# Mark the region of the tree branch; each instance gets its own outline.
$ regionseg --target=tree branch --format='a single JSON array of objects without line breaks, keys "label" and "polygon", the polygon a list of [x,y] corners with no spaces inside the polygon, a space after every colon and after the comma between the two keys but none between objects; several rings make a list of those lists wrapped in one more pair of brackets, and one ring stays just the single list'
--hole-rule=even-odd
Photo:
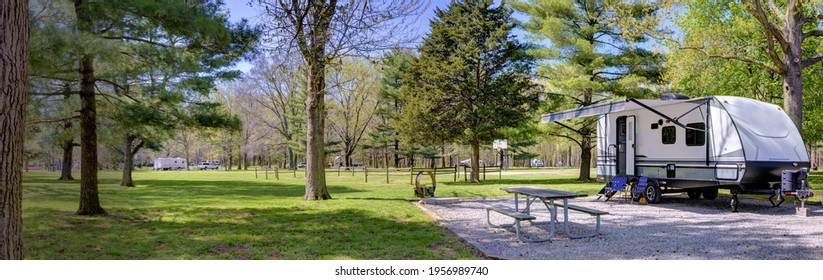
[{"label": "tree branch", "polygon": [[801,67],[804,68],[808,66],[812,65],[823,60],[823,53],[820,53],[815,57],[807,59],[804,59],[801,64]]},{"label": "tree branch", "polygon": [[770,71],[780,75],[780,69],[776,68],[773,66],[758,60],[738,56],[728,55],[717,55],[711,54],[703,48],[695,47],[685,46],[680,48],[686,50],[693,50],[698,51],[702,53],[706,56],[710,58],[717,58],[729,60],[736,60],[748,63],[754,65],[763,67]]},{"label": "tree branch", "polygon": [[128,36],[101,36],[101,37],[106,39],[121,40],[136,41],[150,44],[163,47],[171,47],[171,46],[157,42],[141,38],[132,37]]},{"label": "tree branch", "polygon": [[803,34],[803,39],[805,39],[809,37],[823,37],[823,30],[814,30],[804,33]]},{"label": "tree branch", "polygon": [[78,115],[76,116],[72,116],[64,118],[54,119],[50,119],[38,120],[27,122],[27,125],[32,124],[51,123],[59,122],[63,122],[71,120],[79,119],[81,117]]}]

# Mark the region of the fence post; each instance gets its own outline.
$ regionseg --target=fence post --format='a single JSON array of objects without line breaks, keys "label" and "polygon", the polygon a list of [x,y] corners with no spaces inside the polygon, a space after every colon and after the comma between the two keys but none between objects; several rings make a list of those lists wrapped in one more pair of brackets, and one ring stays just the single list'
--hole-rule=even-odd
[{"label": "fence post", "polygon": [[499,179],[502,179],[502,172],[503,168],[501,163],[501,167],[499,169]]},{"label": "fence post", "polygon": [[364,165],[365,181],[367,184],[368,182],[368,171],[367,166]]},{"label": "fence post", "polygon": [[486,166],[487,165],[483,164],[483,181],[487,180],[486,179]]},{"label": "fence post", "polygon": [[454,181],[455,183],[458,175],[458,167],[456,164],[454,167]]},{"label": "fence post", "polygon": [[386,166],[386,183],[389,184],[389,168],[387,163]]},{"label": "fence post", "polygon": [[467,178],[466,170],[466,166],[463,166],[464,182],[468,181]]},{"label": "fence post", "polygon": [[278,181],[279,179],[279,168],[277,167],[275,167],[275,177]]},{"label": "fence post", "polygon": [[293,178],[296,178],[296,175],[297,167],[294,167],[293,172]]},{"label": "fence post", "polygon": [[258,176],[257,172],[257,168],[255,165],[254,169],[255,173],[255,177],[257,180]]},{"label": "fence post", "polygon": [[340,167],[338,164],[337,169],[337,175],[339,178],[340,174]]},{"label": "fence post", "polygon": [[414,185],[414,180],[413,167],[410,167],[410,184],[413,185]]},{"label": "fence post", "polygon": [[265,174],[265,179],[268,179],[268,167],[266,167],[264,172]]}]

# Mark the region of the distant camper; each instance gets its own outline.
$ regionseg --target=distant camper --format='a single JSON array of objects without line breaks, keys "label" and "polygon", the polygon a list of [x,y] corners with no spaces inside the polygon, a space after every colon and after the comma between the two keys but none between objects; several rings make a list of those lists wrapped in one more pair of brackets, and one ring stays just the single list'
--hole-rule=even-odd
[{"label": "distant camper", "polygon": [[181,158],[158,158],[154,160],[154,170],[174,170],[185,169],[187,165],[186,159]]}]

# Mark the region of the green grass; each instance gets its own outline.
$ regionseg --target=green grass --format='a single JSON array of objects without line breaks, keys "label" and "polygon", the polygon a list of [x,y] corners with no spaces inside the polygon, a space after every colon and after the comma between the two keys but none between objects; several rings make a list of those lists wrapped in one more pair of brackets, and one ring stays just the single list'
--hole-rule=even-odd
[{"label": "green grass", "polygon": [[[56,181],[57,174],[33,172],[24,174],[24,230],[25,256],[29,259],[476,259],[484,256],[440,226],[429,216],[408,201],[414,197],[408,174],[396,173],[387,185],[385,173],[369,172],[369,183],[364,183],[364,173],[327,173],[329,190],[334,200],[303,202],[304,182],[303,173],[281,173],[278,181],[270,172],[268,181],[260,170],[256,179],[253,171],[188,171],[160,172],[143,170],[135,172],[134,177],[137,187],[131,188],[117,186],[120,172],[101,171],[99,189],[101,204],[109,212],[106,216],[85,217],[75,215],[79,198],[79,183]],[[599,189],[600,183],[579,184],[568,174],[569,170],[543,170],[538,175],[532,171],[520,171],[523,176],[505,176],[501,180],[489,173],[483,185],[454,182],[454,174],[439,174],[436,195],[441,196],[478,197],[506,196],[499,187],[514,185],[537,185],[593,193]]]},{"label": "green grass", "polygon": [[[329,171],[327,175],[329,191],[333,198],[329,201],[303,201],[304,187],[303,173],[280,173],[280,180],[275,180],[272,173],[267,180],[262,170],[255,176],[254,171],[184,171],[162,172],[142,170],[134,173],[136,188],[118,187],[120,173],[109,171],[100,172],[100,200],[108,215],[91,217],[75,216],[79,198],[79,183],[57,181],[58,174],[35,172],[24,173],[23,213],[25,252],[26,259],[401,259],[472,259],[483,258],[482,254],[437,224],[432,218],[408,201],[415,199],[408,172],[392,172],[387,185],[385,174],[378,170],[369,170],[369,183],[364,182],[364,174]],[[594,194],[602,188],[602,183],[576,183],[577,169],[512,169],[498,180],[498,173],[489,171],[483,184],[464,183],[461,175],[455,182],[453,174],[438,172],[436,195],[477,198],[510,196],[498,188],[515,185],[545,187]],[[809,178],[812,186],[823,186],[823,173],[812,173]],[[810,202],[820,205],[820,190]],[[421,181],[430,186],[430,179],[426,178]]]}]

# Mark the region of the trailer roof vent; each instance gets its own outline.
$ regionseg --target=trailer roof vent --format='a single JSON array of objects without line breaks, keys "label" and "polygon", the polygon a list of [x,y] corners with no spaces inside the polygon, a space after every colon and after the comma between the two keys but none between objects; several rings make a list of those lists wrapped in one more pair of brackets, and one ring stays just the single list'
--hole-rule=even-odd
[{"label": "trailer roof vent", "polygon": [[661,100],[686,100],[691,99],[687,96],[682,94],[672,93],[665,93],[661,95]]}]

